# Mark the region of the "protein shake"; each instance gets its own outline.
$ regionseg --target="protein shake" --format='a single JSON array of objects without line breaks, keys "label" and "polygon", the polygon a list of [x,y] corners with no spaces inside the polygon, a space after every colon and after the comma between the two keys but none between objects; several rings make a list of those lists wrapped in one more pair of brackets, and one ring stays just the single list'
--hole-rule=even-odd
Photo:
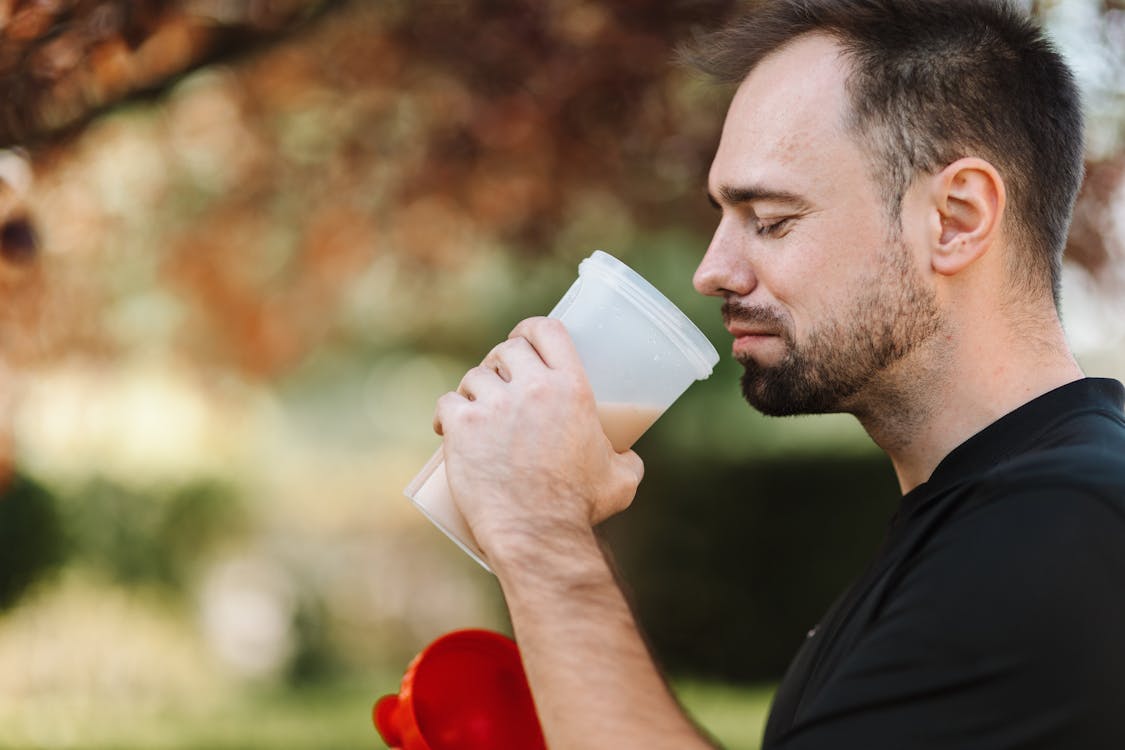
[{"label": "protein shake", "polygon": [[[597,408],[602,427],[615,450],[626,451],[695,380],[707,379],[720,356],[699,330],[674,304],[624,263],[599,250],[580,264],[578,278],[549,315],[564,323],[578,353],[597,402]],[[452,499],[440,448],[404,491],[428,518],[485,568],[489,567]]]}]

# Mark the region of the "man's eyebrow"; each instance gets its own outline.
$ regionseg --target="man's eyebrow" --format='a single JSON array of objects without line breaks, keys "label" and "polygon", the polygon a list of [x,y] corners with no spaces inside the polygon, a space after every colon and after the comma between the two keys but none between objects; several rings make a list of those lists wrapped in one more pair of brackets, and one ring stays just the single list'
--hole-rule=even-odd
[{"label": "man's eyebrow", "polygon": [[[723,203],[730,205],[738,205],[758,201],[765,201],[786,203],[803,210],[808,209],[810,204],[803,196],[786,190],[772,189],[759,186],[738,186],[724,185],[719,188],[719,195]],[[708,191],[708,198],[711,205],[717,209],[721,208],[720,200]]]}]

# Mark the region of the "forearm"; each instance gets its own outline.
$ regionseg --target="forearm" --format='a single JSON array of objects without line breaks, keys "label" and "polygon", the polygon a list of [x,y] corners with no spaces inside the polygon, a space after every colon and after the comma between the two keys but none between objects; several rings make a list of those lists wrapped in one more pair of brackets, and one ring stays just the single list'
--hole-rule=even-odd
[{"label": "forearm", "polygon": [[502,585],[546,739],[552,750],[704,750],[708,746],[681,711],[651,660],[591,527],[628,506],[643,475],[643,465],[635,452],[615,452],[599,421],[595,399],[576,348],[559,320],[535,319],[524,322],[461,380],[458,390],[439,399],[434,428],[443,436],[447,475],[455,501]]},{"label": "forearm", "polygon": [[641,749],[645,750],[710,748],[681,710],[652,661],[629,608],[592,531],[587,528],[560,539],[528,541],[524,550],[511,551],[495,567],[505,595],[547,742],[551,750]]}]

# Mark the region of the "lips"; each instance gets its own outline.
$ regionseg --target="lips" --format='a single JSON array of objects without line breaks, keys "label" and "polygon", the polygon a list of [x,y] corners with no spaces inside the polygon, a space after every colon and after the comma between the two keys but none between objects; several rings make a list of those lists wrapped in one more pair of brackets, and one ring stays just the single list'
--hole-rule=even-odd
[{"label": "lips", "polygon": [[762,337],[777,336],[781,333],[775,329],[758,328],[733,325],[729,325],[725,327],[735,339],[747,337]]},{"label": "lips", "polygon": [[722,314],[724,325],[734,339],[732,346],[732,354],[739,359],[751,357],[761,360],[777,357],[783,352],[785,333],[784,318],[776,311],[764,306],[742,306],[729,301],[723,305]]}]

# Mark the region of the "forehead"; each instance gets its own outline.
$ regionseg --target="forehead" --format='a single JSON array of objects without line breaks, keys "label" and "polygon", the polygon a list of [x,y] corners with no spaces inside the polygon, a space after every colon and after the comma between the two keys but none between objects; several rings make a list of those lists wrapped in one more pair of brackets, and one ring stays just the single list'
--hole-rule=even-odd
[{"label": "forehead", "polygon": [[858,148],[844,130],[847,68],[835,41],[825,35],[808,35],[794,41],[763,59],[737,89],[728,111],[709,181],[712,192],[725,185],[755,184],[809,194],[816,186],[804,183],[829,177],[847,156],[839,152],[853,151],[858,157]]}]

